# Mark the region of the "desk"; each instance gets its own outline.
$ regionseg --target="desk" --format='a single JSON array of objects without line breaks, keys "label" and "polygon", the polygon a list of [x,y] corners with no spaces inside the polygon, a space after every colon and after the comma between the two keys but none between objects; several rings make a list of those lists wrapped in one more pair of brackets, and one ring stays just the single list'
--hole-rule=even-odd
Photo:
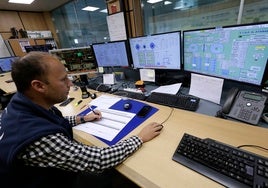
[{"label": "desk", "polygon": [[[163,122],[172,111],[172,113],[169,119],[163,124],[164,128],[161,135],[151,141],[144,144],[142,148],[130,157],[120,165],[116,167],[117,170],[138,185],[145,188],[163,187],[163,188],[186,187],[222,187],[221,185],[173,161],[172,157],[175,150],[184,133],[192,134],[201,138],[209,137],[228,144],[235,146],[246,144],[253,144],[268,148],[268,144],[267,140],[268,136],[268,129],[264,128],[218,118],[193,112],[176,109],[173,110],[169,107],[153,104],[149,104],[160,109],[142,124],[131,132],[128,136],[138,133],[144,125],[152,121]],[[90,102],[90,98],[86,99],[78,106],[73,105],[81,98],[81,90],[74,91],[72,88],[69,95],[76,99],[70,104],[65,107],[59,107],[64,115],[70,115],[79,113],[82,106]],[[90,135],[81,131],[74,130],[74,138],[86,144],[101,146],[105,146],[105,144],[93,136]],[[244,148],[249,151],[268,157],[268,153],[254,148]],[[98,92],[96,96],[100,96],[102,93]]]},{"label": "desk", "polygon": [[10,82],[8,83],[5,81],[12,80],[11,76],[11,72],[6,72],[8,73],[1,73],[0,76],[0,88],[4,93],[4,95],[13,94],[17,91],[15,90],[17,90],[14,82]]}]

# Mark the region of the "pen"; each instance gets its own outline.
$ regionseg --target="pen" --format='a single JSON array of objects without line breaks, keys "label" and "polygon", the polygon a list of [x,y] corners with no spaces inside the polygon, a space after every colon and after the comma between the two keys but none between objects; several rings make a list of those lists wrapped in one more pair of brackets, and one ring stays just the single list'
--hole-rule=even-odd
[{"label": "pen", "polygon": [[88,105],[85,105],[87,104],[83,105],[80,109],[81,110]]},{"label": "pen", "polygon": [[75,105],[76,106],[78,106],[82,101],[83,100],[79,100]]},{"label": "pen", "polygon": [[90,105],[89,108],[95,115],[100,115],[94,111]]}]

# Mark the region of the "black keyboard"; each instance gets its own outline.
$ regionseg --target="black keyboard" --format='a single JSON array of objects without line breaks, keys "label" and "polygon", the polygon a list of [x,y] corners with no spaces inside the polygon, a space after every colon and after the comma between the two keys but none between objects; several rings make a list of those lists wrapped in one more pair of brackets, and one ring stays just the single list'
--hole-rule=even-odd
[{"label": "black keyboard", "polygon": [[146,98],[145,94],[141,93],[134,92],[122,90],[119,90],[113,93],[113,94],[124,97],[133,98],[131,99],[145,100]]},{"label": "black keyboard", "polygon": [[111,87],[107,85],[101,83],[91,82],[86,86],[90,89],[91,89],[102,92],[107,92],[111,90]]},{"label": "black keyboard", "polygon": [[203,139],[185,133],[178,146],[174,154],[172,159],[177,162],[209,178],[225,186],[230,187],[252,187],[256,188],[258,187],[263,188],[268,187],[268,158],[263,157],[246,151],[226,144],[209,138]]},{"label": "black keyboard", "polygon": [[182,109],[191,111],[195,111],[197,110],[200,99],[196,97],[190,95],[182,94],[173,95],[171,94],[161,93],[153,92],[147,97],[146,101],[154,103],[172,107]]}]

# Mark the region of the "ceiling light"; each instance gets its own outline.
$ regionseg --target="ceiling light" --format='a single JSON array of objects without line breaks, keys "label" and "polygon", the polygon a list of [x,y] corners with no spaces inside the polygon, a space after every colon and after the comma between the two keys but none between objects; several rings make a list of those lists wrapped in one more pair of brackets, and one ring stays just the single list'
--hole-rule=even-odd
[{"label": "ceiling light", "polygon": [[164,5],[172,4],[172,2],[168,1],[164,1]]},{"label": "ceiling light", "polygon": [[88,6],[86,7],[85,7],[81,10],[90,11],[94,11],[100,9],[97,7]]},{"label": "ceiling light", "polygon": [[12,3],[25,4],[30,4],[35,0],[10,0],[7,2]]},{"label": "ceiling light", "polygon": [[151,4],[163,1],[161,0],[147,0],[147,3],[151,3]]},{"label": "ceiling light", "polygon": [[108,13],[107,9],[104,9],[99,12],[105,13]]},{"label": "ceiling light", "polygon": [[184,8],[184,4],[183,1],[178,1],[180,2],[176,2],[174,9],[176,10]]}]

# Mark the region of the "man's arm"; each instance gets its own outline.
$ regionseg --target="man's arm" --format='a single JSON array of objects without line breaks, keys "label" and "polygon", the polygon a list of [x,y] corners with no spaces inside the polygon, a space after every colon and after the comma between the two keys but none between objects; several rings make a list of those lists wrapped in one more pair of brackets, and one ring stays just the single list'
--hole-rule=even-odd
[{"label": "man's arm", "polygon": [[84,145],[75,141],[70,140],[61,133],[57,133],[57,134],[44,137],[30,145],[19,155],[19,159],[23,160],[25,164],[30,166],[49,167],[53,167],[65,170],[68,170],[76,172],[80,171],[89,172],[100,172],[104,170],[115,166],[119,164],[125,160],[129,156],[137,150],[142,145],[142,141],[136,136],[133,136],[128,139],[124,140],[113,146],[109,147],[93,147]]}]

